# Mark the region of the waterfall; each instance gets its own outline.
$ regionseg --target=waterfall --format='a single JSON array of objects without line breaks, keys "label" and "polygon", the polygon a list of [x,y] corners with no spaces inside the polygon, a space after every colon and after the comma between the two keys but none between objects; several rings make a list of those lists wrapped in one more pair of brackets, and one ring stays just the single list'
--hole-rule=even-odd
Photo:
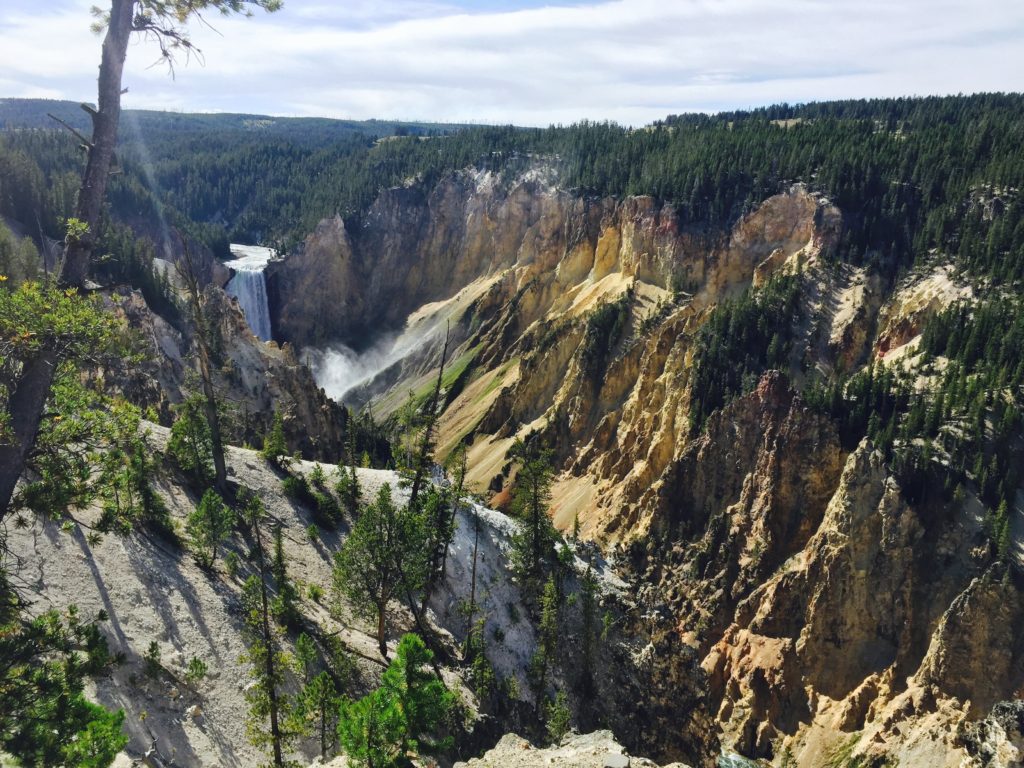
[{"label": "waterfall", "polygon": [[239,257],[224,264],[235,272],[225,288],[226,292],[237,299],[252,332],[263,341],[271,339],[272,334],[264,271],[265,267],[276,255],[273,249],[255,246],[231,244],[230,249],[232,254]]}]

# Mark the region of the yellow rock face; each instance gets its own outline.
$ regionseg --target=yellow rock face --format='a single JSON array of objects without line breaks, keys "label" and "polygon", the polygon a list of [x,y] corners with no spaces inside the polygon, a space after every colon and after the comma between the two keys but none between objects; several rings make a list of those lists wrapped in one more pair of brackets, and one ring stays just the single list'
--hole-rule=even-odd
[{"label": "yellow rock face", "polygon": [[[444,453],[461,443],[468,447],[470,484],[497,502],[506,500],[514,472],[507,454],[515,438],[539,433],[555,450],[558,469],[551,512],[559,528],[574,526],[629,564],[639,586],[634,632],[651,640],[637,656],[640,679],[653,687],[649,725],[671,752],[674,735],[713,731],[725,746],[779,763],[787,753],[803,766],[838,764],[850,756],[900,756],[901,764],[958,765],[967,755],[958,727],[1024,687],[1024,604],[972,545],[980,523],[978,509],[918,510],[908,505],[881,458],[866,443],[845,453],[831,421],[807,408],[793,389],[813,370],[852,372],[870,361],[905,359],[929,314],[972,296],[944,266],[932,267],[889,287],[867,270],[822,258],[838,242],[843,218],[834,206],[798,186],[771,198],[725,233],[691,231],[672,209],[646,197],[602,201],[573,197],[542,172],[505,182],[483,172],[444,179],[433,191],[393,190],[377,201],[358,236],[327,227],[307,244],[308,256],[295,260],[280,285],[304,286],[332,323],[399,325],[414,313],[417,324],[450,319],[457,361],[472,352],[472,363],[440,419],[438,443]],[[690,434],[690,382],[694,338],[717,304],[780,273],[799,274],[803,304],[788,375],[768,372],[753,390],[711,417],[699,437]],[[385,416],[413,388],[436,377],[437,349],[426,346],[404,362],[398,386],[379,394],[373,412]],[[587,328],[595,311],[631,294],[621,333],[603,348]],[[673,698],[690,674],[699,678],[704,697],[701,710],[673,712]],[[1016,754],[1012,732],[995,725],[982,735],[1007,755]],[[316,261],[333,247],[337,258]]]}]

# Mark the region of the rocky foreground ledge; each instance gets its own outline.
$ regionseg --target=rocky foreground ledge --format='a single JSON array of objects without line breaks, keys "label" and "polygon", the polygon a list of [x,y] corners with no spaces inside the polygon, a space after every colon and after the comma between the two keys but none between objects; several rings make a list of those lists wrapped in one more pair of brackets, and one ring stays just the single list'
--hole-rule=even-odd
[{"label": "rocky foreground ledge", "polygon": [[[558,746],[538,748],[524,738],[513,733],[505,734],[495,746],[481,757],[472,759],[467,762],[456,762],[452,768],[547,768],[551,766],[563,766],[575,768],[691,768],[678,762],[663,766],[645,758],[628,755],[609,730],[600,730],[586,734],[567,734]],[[325,764],[316,761],[310,768],[348,768],[352,764],[342,755]],[[434,768],[437,764],[427,757],[422,757],[414,764],[423,768]]]},{"label": "rocky foreground ledge", "polygon": [[[657,764],[645,758],[631,756],[625,753],[623,746],[616,742],[611,731],[603,730],[582,735],[574,734],[566,736],[558,746],[538,748],[525,739],[515,734],[505,734],[496,746],[481,757],[455,764],[455,768],[538,768],[557,765],[584,768],[660,768]],[[664,768],[689,768],[681,763],[673,763]]]}]

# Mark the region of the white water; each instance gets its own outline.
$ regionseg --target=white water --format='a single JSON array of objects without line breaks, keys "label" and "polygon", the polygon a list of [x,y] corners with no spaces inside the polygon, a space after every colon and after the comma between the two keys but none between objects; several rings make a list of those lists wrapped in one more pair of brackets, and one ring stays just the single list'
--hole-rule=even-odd
[{"label": "white water", "polygon": [[305,356],[318,385],[323,388],[327,395],[339,402],[343,402],[346,395],[349,391],[370,380],[393,363],[398,361],[398,357],[390,355],[388,345],[377,346],[361,354],[342,344],[338,343],[324,349],[307,349]]},{"label": "white water", "polygon": [[379,339],[368,349],[360,353],[342,344],[335,344],[322,349],[307,349],[304,354],[318,385],[324,389],[327,395],[339,402],[343,402],[347,393],[361,385],[369,382],[392,365],[413,353],[430,340],[444,333],[443,321],[434,318],[433,322],[420,322],[397,336],[390,334]]},{"label": "white water", "polygon": [[230,244],[230,252],[238,258],[224,264],[236,272],[224,289],[228,294],[237,298],[250,328],[257,337],[265,341],[271,339],[272,333],[264,271],[267,264],[276,257],[276,253],[272,248],[234,244]]}]

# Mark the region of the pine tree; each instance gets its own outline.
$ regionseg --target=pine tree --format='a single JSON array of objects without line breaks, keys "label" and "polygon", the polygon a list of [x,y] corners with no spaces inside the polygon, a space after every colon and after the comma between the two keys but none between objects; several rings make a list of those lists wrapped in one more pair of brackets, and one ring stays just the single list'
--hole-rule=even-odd
[{"label": "pine tree", "polygon": [[429,670],[433,655],[418,636],[409,633],[400,640],[395,657],[383,674],[381,685],[377,690],[355,702],[346,701],[341,706],[338,733],[342,748],[352,761],[370,768],[388,768],[399,764],[406,753],[418,753],[425,747],[429,750],[445,747],[449,740],[436,740],[431,737],[446,721],[454,705],[454,695],[446,690],[440,678]]},{"label": "pine tree", "polygon": [[227,494],[227,474],[218,400],[213,377],[214,359],[213,349],[219,345],[219,331],[211,316],[200,284],[198,272],[188,241],[185,237],[181,237],[182,255],[176,263],[176,269],[185,287],[199,365],[202,394],[202,411],[208,427],[213,468],[213,486],[222,496]]},{"label": "pine tree", "polygon": [[154,490],[151,483],[157,472],[157,464],[146,441],[136,436],[132,436],[128,449],[127,474],[127,484],[132,489],[137,505],[139,519],[145,524],[153,525],[164,531],[172,528],[167,507],[162,498]]},{"label": "pine tree", "polygon": [[551,669],[556,661],[559,633],[559,599],[554,577],[550,577],[545,585],[541,601],[541,616],[538,628],[538,644],[530,663],[528,674],[534,693],[537,713],[541,715]]},{"label": "pine tree", "polygon": [[340,706],[337,730],[339,744],[352,763],[368,768],[390,768],[397,765],[403,756],[404,719],[397,703],[375,692],[355,701],[343,700]]},{"label": "pine tree", "polygon": [[0,273],[12,287],[26,281],[37,277],[41,266],[39,254],[30,238],[23,238],[19,240],[1,220],[0,223]]},{"label": "pine tree", "polygon": [[339,466],[338,471],[338,478],[336,489],[350,520],[354,520],[358,514],[360,498],[360,490],[357,471],[357,464],[355,434],[352,415],[348,420],[347,449],[347,466]]},{"label": "pine tree", "polygon": [[[334,677],[327,671],[317,672],[319,657],[313,638],[302,632],[295,642],[295,659],[302,674],[301,687],[294,698],[292,709],[288,716],[288,728],[296,733],[317,738],[320,746],[321,757],[325,762],[334,745],[339,709],[343,700],[338,695]],[[346,678],[350,672],[347,666],[343,672]]]},{"label": "pine tree", "polygon": [[[435,575],[435,579],[443,579],[446,570],[448,554],[456,529],[456,514],[462,502],[468,468],[466,447],[460,444],[449,456],[445,464],[453,473],[453,482],[450,490],[448,507],[438,509],[444,513],[435,520],[436,533],[434,540],[434,561],[432,571]],[[436,562],[438,550],[440,553],[440,563]]]},{"label": "pine tree", "polygon": [[143,438],[133,431],[115,442],[99,459],[100,473],[104,478],[102,494],[103,504],[101,517],[96,526],[99,531],[126,535],[138,524],[173,541],[175,534],[168,510],[163,500],[153,489],[151,484],[157,472],[157,464],[150,454],[150,449]]},{"label": "pine tree", "polygon": [[450,544],[454,535],[454,511],[456,507],[456,497],[452,491],[446,488],[430,487],[423,495],[423,516],[427,538],[425,544],[428,561],[426,567],[427,576],[423,594],[421,610],[425,610],[426,604],[434,587],[443,577],[443,570]]},{"label": "pine tree", "polygon": [[373,617],[376,622],[376,634],[381,655],[387,658],[386,635],[386,620],[388,605],[395,598],[407,593],[416,593],[424,585],[427,564],[426,535],[422,518],[407,508],[396,506],[392,499],[390,487],[383,484],[375,501],[362,511],[350,534],[335,557],[334,586],[336,594],[347,598],[358,613]]},{"label": "pine tree", "polygon": [[213,452],[208,423],[203,416],[203,407],[201,395],[191,394],[176,408],[177,418],[172,426],[168,449],[168,454],[182,471],[191,476],[196,483],[202,485],[209,485],[214,480]]},{"label": "pine tree", "polygon": [[328,672],[323,671],[310,679],[303,687],[296,700],[300,719],[304,722],[304,733],[316,735],[319,742],[322,760],[326,761],[335,741],[340,708],[342,703],[333,680]]},{"label": "pine tree", "polygon": [[279,412],[275,412],[273,418],[272,426],[270,432],[265,436],[262,451],[262,455],[266,460],[279,466],[283,466],[288,454],[288,449],[284,434],[282,417]]},{"label": "pine tree", "polygon": [[312,678],[317,657],[316,646],[312,639],[307,633],[303,632],[298,637],[295,644],[295,658],[302,673],[303,679],[302,678],[303,685],[307,685]]},{"label": "pine tree", "polygon": [[511,559],[514,573],[522,581],[526,595],[535,595],[539,590],[545,575],[552,565],[555,553],[553,549],[558,537],[548,513],[553,472],[550,452],[530,449],[519,439],[511,449],[511,454],[521,462],[515,485],[513,505],[521,526],[513,538]]},{"label": "pine tree", "polygon": [[[110,712],[86,700],[83,694],[85,675],[100,672],[110,661],[105,638],[95,622],[82,622],[73,605],[63,617],[53,610],[33,618],[18,616],[20,604],[0,571],[0,686],[0,748],[26,765],[108,766],[129,739],[121,732],[124,719],[124,711]],[[106,620],[102,612],[96,621]]]},{"label": "pine tree", "polygon": [[469,677],[475,694],[482,707],[496,686],[496,678],[494,670],[487,655],[486,616],[482,616],[478,619],[472,620],[465,643],[464,655],[470,664],[470,670]]},{"label": "pine tree", "polygon": [[414,634],[406,634],[400,639],[395,658],[383,674],[380,690],[385,697],[397,702],[404,719],[404,746],[407,751],[417,753],[424,747],[431,749],[442,747],[445,740],[435,740],[430,737],[442,727],[455,701],[454,695],[446,689],[440,677],[430,669],[433,654],[425,645],[422,639]]},{"label": "pine tree", "polygon": [[414,394],[411,390],[407,394],[406,401],[398,411],[396,417],[398,429],[398,434],[393,446],[393,459],[396,466],[403,475],[415,470],[416,458],[415,453],[421,424]]},{"label": "pine tree", "polygon": [[1003,561],[1007,558],[1012,540],[1011,535],[1009,507],[1006,500],[1003,498],[994,514],[992,526],[992,539],[998,557]]},{"label": "pine tree", "polygon": [[568,700],[565,692],[560,690],[552,701],[548,702],[545,707],[544,719],[549,741],[552,745],[558,745],[566,734],[571,730],[572,722],[571,712],[568,705]]},{"label": "pine tree", "polygon": [[197,559],[203,566],[209,568],[214,564],[220,546],[230,534],[235,522],[235,514],[223,501],[213,488],[207,490],[194,510],[189,514],[186,524],[186,531]]},{"label": "pine tree", "polygon": [[272,603],[272,612],[276,620],[285,627],[293,628],[297,626],[301,618],[297,605],[299,598],[297,590],[288,575],[286,557],[283,544],[283,526],[279,524],[274,527],[273,534],[274,549],[271,569],[274,579],[276,595]]}]

